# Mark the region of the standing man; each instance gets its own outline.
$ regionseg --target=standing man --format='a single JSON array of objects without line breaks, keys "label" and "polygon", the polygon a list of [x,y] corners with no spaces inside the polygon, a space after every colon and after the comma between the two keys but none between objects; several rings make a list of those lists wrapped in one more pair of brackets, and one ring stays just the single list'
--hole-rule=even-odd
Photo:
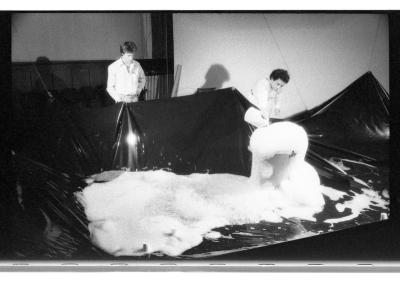
[{"label": "standing man", "polygon": [[279,94],[281,93],[282,87],[286,85],[289,81],[290,77],[287,71],[283,69],[274,69],[268,78],[264,78],[258,81],[255,86],[252,90],[251,95],[249,99],[258,109],[251,107],[246,111],[245,116],[245,121],[257,127],[263,127],[268,126],[270,122],[270,118],[280,113],[279,98]]},{"label": "standing man", "polygon": [[138,97],[144,88],[146,79],[144,72],[139,62],[134,60],[137,48],[134,42],[124,42],[120,47],[121,57],[110,65],[109,64],[108,70],[107,91],[112,98],[117,102],[124,102],[129,103],[138,101]]}]

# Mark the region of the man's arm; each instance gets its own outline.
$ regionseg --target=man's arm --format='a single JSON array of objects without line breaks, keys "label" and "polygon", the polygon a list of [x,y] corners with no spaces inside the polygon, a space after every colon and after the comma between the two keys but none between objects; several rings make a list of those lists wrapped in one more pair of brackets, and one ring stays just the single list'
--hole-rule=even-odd
[{"label": "man's arm", "polygon": [[259,80],[256,84],[253,90],[253,94],[257,102],[256,106],[257,105],[261,111],[262,118],[269,121],[270,116],[269,111],[268,100],[268,96],[269,96],[267,87],[265,84],[265,80]]},{"label": "man's arm", "polygon": [[113,70],[111,66],[109,66],[108,69],[107,88],[108,89],[106,89],[109,94],[114,100],[116,102],[120,102],[121,100],[121,99],[115,88],[116,82],[116,74]]},{"label": "man's arm", "polygon": [[138,93],[139,95],[142,90],[143,90],[145,86],[146,80],[145,74],[140,64],[138,62]]},{"label": "man's arm", "polygon": [[253,95],[255,98],[257,102],[256,105],[261,109],[263,109],[267,107],[268,103],[268,90],[266,86],[265,85],[265,80],[259,80],[256,84],[253,89]]},{"label": "man's arm", "polygon": [[246,112],[244,118],[245,121],[250,124],[258,128],[263,127],[265,127],[269,125],[269,119],[264,118],[261,111],[253,107],[250,107]]}]

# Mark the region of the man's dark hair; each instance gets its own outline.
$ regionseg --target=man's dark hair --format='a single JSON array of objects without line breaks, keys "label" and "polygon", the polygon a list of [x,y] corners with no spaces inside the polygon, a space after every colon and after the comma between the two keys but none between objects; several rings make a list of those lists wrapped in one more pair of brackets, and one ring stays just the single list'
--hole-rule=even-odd
[{"label": "man's dark hair", "polygon": [[283,69],[274,69],[270,75],[270,79],[275,80],[281,79],[284,83],[288,83],[290,79],[290,77],[287,71]]},{"label": "man's dark hair", "polygon": [[127,41],[120,45],[120,53],[123,54],[128,53],[126,52],[133,53],[137,51],[137,47],[135,43],[133,42]]}]

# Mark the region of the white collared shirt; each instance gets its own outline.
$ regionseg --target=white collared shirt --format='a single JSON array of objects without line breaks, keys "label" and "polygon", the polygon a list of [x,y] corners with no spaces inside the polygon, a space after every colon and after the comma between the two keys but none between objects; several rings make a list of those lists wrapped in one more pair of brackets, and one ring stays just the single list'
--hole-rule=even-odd
[{"label": "white collared shirt", "polygon": [[117,102],[123,101],[119,94],[127,95],[132,94],[136,95],[136,100],[132,100],[137,102],[137,98],[145,85],[145,81],[146,81],[144,72],[139,62],[135,61],[131,64],[129,66],[125,65],[121,58],[120,58],[108,66],[107,91],[113,99]]},{"label": "white collared shirt", "polygon": [[279,93],[271,89],[270,82],[268,79],[265,78],[258,81],[255,86],[251,91],[250,101],[255,105],[262,110],[267,110],[270,115],[273,116],[275,115],[275,108],[279,108],[279,102],[278,97]]},{"label": "white collared shirt", "polygon": [[[253,104],[259,108],[250,107],[245,113],[244,120],[250,124],[258,128],[268,126],[270,122],[270,118],[274,117],[276,109],[279,109],[279,102],[278,97],[279,93],[271,89],[270,81],[265,78],[258,81],[255,86],[251,91],[251,94],[248,99]],[[267,117],[264,115],[267,114]]]}]

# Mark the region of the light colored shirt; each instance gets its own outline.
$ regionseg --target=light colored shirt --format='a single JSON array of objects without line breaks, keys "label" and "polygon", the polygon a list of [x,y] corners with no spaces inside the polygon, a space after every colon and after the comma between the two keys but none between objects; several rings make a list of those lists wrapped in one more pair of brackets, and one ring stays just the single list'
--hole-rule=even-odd
[{"label": "light colored shirt", "polygon": [[265,78],[258,81],[257,82],[254,87],[251,91],[251,94],[248,99],[252,103],[260,109],[258,109],[251,107],[246,111],[244,119],[245,121],[258,128],[268,126],[270,118],[276,114],[279,109],[279,101],[278,95],[279,93],[271,89],[270,82],[268,79]]},{"label": "light colored shirt", "polygon": [[[112,98],[117,102],[134,102],[138,101],[138,97],[143,89],[145,85],[146,80],[144,72],[139,62],[135,61],[128,66],[120,58],[108,66],[107,91]],[[121,95],[129,95],[129,94],[133,95],[129,100],[122,98]]]},{"label": "light colored shirt", "polygon": [[270,82],[268,79],[265,78],[258,81],[257,82],[252,90],[251,95],[250,101],[255,105],[261,110],[269,114],[269,117],[274,117],[279,109],[279,99],[278,97],[279,93],[271,89]]}]

